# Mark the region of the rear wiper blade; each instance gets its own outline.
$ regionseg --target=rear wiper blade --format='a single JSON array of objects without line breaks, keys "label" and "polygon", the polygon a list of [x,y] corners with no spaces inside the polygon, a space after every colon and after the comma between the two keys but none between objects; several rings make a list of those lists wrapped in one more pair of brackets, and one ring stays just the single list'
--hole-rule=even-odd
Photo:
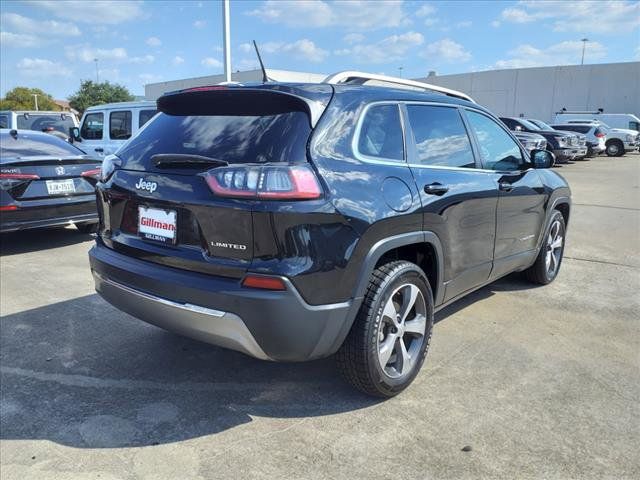
[{"label": "rear wiper blade", "polygon": [[201,168],[207,166],[227,166],[228,162],[215,158],[191,154],[154,154],[151,158],[157,168]]}]

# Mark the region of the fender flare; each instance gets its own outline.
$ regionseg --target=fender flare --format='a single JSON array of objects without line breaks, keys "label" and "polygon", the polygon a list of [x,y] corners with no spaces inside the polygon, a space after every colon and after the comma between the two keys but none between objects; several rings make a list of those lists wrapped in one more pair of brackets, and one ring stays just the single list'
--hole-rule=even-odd
[{"label": "fender flare", "polygon": [[352,303],[342,328],[336,339],[331,351],[335,352],[340,347],[351,328],[362,303],[372,273],[376,264],[384,254],[396,248],[409,245],[426,243],[432,245],[437,255],[437,285],[431,287],[436,287],[437,297],[434,297],[434,307],[442,303],[444,296],[444,257],[441,243],[437,235],[430,231],[414,231],[382,239],[375,243],[370,249],[362,263]]},{"label": "fender flare", "polygon": [[[544,226],[539,233],[536,249],[538,252],[541,247],[544,237],[545,233],[548,229],[552,214],[558,205],[564,204],[568,205],[570,213],[571,203],[571,198],[567,196],[559,196],[552,201],[549,206],[546,210],[546,216]],[[568,227],[568,218],[566,222],[566,227]]]}]

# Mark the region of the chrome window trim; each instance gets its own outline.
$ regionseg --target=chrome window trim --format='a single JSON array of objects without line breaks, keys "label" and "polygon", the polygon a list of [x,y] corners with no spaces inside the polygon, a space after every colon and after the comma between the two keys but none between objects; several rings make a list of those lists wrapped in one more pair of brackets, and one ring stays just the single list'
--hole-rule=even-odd
[{"label": "chrome window trim", "polygon": [[[383,101],[378,101],[370,103],[365,106],[358,119],[352,140],[351,147],[355,158],[363,162],[367,163],[387,165],[407,165],[407,157],[406,132],[402,113],[400,109],[400,102],[392,100],[387,100]],[[360,152],[358,146],[363,122],[370,108],[382,105],[392,105],[396,106],[400,122],[400,126],[402,135],[403,158],[399,160],[395,159],[380,157],[373,157]]]}]

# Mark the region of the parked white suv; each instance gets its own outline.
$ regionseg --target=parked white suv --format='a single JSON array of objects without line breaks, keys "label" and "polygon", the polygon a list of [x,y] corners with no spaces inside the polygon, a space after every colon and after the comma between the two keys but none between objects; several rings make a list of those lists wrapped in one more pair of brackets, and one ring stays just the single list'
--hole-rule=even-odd
[{"label": "parked white suv", "polygon": [[89,154],[101,157],[114,153],[148,121],[157,113],[156,101],[138,101],[136,102],[123,102],[99,105],[88,108],[84,113],[79,129],[75,129],[71,138],[76,142],[80,142],[79,147]]},{"label": "parked white suv", "polygon": [[601,111],[589,112],[574,112],[566,111],[557,112],[555,118],[554,123],[560,124],[564,124],[571,121],[572,123],[576,121],[589,122],[595,121],[605,123],[612,128],[626,129],[633,130],[640,133],[640,118],[633,114],[625,113],[605,113]]},{"label": "parked white suv", "polygon": [[66,140],[69,135],[69,129],[79,125],[77,118],[74,113],[63,111],[41,111],[22,110],[18,111],[0,111],[0,128],[23,130],[32,130],[50,133]]}]

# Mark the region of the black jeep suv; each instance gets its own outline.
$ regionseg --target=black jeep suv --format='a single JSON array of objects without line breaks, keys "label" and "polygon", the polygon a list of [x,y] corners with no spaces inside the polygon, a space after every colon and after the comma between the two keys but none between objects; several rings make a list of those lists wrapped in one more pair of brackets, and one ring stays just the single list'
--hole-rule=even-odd
[{"label": "black jeep suv", "polygon": [[571,195],[565,180],[550,169],[554,155],[539,149],[529,154],[495,116],[463,95],[364,85],[360,77],[337,81],[314,84],[272,84],[200,87],[167,94],[158,99],[160,114],[114,155],[106,158],[97,191],[100,226],[96,243],[89,255],[97,291],[116,307],[157,326],[259,358],[280,361],[305,361],[335,354],[339,367],[352,384],[370,394],[386,397],[399,393],[415,378],[425,358],[431,336],[434,312],[468,293],[513,271],[524,271],[533,282],[549,284],[560,270]]}]

